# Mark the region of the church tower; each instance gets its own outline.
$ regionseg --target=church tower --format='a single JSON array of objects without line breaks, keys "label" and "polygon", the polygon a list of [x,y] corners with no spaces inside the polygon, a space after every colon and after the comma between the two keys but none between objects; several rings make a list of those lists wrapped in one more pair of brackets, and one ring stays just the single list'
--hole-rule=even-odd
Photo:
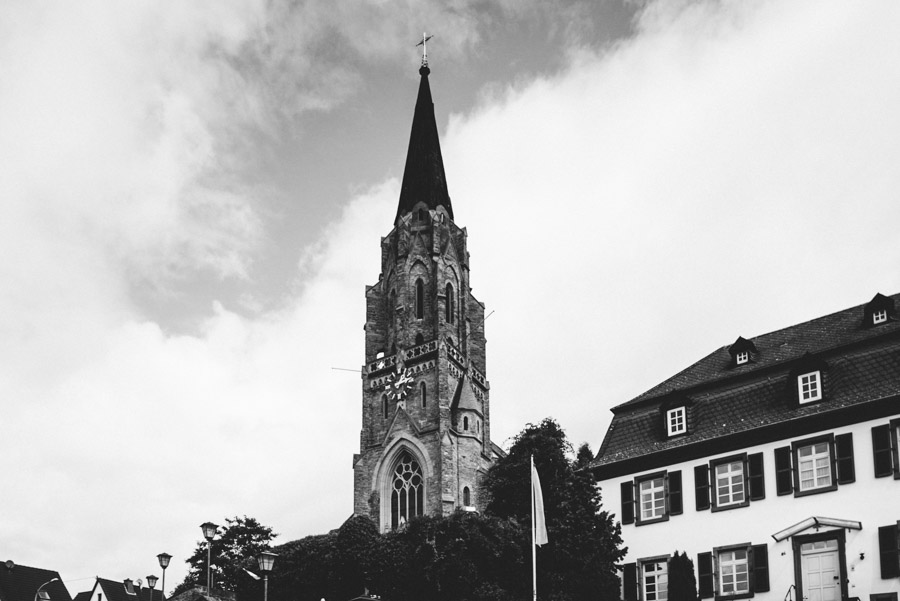
[{"label": "church tower", "polygon": [[501,451],[490,439],[489,385],[486,378],[484,306],[471,295],[467,231],[455,224],[445,176],[428,77],[430,70],[424,60],[394,228],[381,240],[381,273],[376,284],[366,287],[365,362],[362,372],[362,425],[359,454],[354,455],[354,514],[368,515],[383,531],[396,528],[415,516],[448,514],[456,509],[483,510],[479,489],[480,480]]}]

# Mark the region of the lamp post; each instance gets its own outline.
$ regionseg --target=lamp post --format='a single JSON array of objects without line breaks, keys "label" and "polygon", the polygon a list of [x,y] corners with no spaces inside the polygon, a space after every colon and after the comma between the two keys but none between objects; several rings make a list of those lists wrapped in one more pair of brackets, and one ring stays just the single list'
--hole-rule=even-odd
[{"label": "lamp post", "polygon": [[262,551],[258,558],[258,566],[264,577],[264,601],[267,601],[268,585],[268,576],[273,567],[275,559],[278,555],[269,551]]},{"label": "lamp post", "polygon": [[[45,599],[41,594],[43,592],[42,589],[49,584],[56,581],[60,581],[58,577],[54,577],[46,582],[39,586],[34,596],[34,601],[39,601],[39,599]],[[49,599],[49,595],[47,595],[46,599]]]},{"label": "lamp post", "polygon": [[153,601],[153,592],[158,579],[155,575],[149,575],[146,577],[148,586],[150,590],[150,597],[149,601]]},{"label": "lamp post", "polygon": [[165,595],[165,572],[170,562],[172,556],[166,553],[162,553],[157,556],[159,564],[163,572],[162,579],[162,583],[161,590],[163,599]]},{"label": "lamp post", "polygon": [[208,541],[208,555],[207,578],[207,594],[211,594],[212,589],[211,578],[211,543],[215,536],[218,526],[215,524],[210,522],[206,522],[200,526],[202,530],[204,538]]}]

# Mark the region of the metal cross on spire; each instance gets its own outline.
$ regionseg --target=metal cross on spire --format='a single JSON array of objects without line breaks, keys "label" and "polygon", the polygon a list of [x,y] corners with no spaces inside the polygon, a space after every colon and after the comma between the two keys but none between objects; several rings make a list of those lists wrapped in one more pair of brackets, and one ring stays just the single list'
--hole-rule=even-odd
[{"label": "metal cross on spire", "polygon": [[423,46],[422,66],[426,68],[428,64],[427,59],[427,41],[433,38],[433,35],[427,35],[423,32],[422,40],[415,45],[418,46]]}]

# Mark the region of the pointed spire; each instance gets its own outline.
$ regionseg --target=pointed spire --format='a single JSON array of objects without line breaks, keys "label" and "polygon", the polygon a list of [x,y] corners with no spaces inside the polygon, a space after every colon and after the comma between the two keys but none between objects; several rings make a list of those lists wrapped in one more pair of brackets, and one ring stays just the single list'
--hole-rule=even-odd
[{"label": "pointed spire", "polygon": [[397,212],[395,220],[411,210],[419,201],[424,201],[430,209],[434,209],[439,205],[443,205],[452,220],[453,214],[443,164],[428,77],[430,70],[424,63],[419,70],[421,78],[411,131],[407,156]]}]

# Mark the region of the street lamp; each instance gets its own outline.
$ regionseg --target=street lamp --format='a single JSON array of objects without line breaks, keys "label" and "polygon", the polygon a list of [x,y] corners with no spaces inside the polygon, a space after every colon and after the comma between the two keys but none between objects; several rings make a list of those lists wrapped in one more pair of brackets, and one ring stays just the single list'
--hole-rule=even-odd
[{"label": "street lamp", "polygon": [[153,601],[153,592],[158,579],[155,575],[149,575],[146,577],[148,586],[150,590],[150,600],[148,601]]},{"label": "street lamp", "polygon": [[264,601],[267,601],[268,583],[268,575],[273,567],[275,559],[278,555],[269,551],[262,551],[258,558],[258,566],[260,571],[263,572],[264,578]]},{"label": "street lamp", "polygon": [[34,597],[34,601],[44,600],[45,599],[50,600],[49,594],[41,590],[46,586],[52,582],[59,581],[59,577],[55,577],[40,585],[37,590]]},{"label": "street lamp", "polygon": [[160,566],[163,571],[161,591],[163,599],[165,595],[164,591],[165,589],[165,571],[169,564],[172,556],[166,553],[162,553],[157,556]]},{"label": "street lamp", "polygon": [[207,594],[211,594],[212,589],[211,578],[211,543],[215,536],[218,526],[215,524],[210,522],[206,522],[200,526],[202,530],[204,538],[208,541],[208,555],[207,578]]}]

